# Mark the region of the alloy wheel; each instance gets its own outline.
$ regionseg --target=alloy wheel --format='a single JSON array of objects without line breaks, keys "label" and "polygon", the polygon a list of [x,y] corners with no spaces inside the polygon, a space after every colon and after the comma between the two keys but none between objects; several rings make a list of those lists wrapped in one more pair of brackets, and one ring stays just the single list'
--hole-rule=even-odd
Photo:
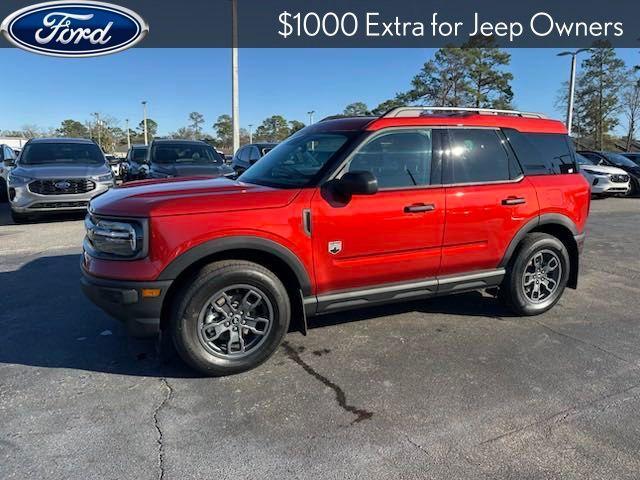
[{"label": "alloy wheel", "polygon": [[522,278],[522,290],[526,298],[533,303],[542,303],[551,297],[558,289],[562,275],[562,264],[557,254],[553,250],[545,249],[537,252],[532,256],[526,265]]}]

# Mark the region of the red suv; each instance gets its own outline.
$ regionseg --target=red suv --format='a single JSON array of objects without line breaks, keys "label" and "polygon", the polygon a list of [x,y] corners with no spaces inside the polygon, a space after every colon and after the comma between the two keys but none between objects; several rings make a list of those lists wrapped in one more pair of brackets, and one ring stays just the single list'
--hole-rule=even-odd
[{"label": "red suv", "polygon": [[510,111],[407,107],[393,110],[379,118],[329,118],[303,129],[276,147],[236,180],[195,178],[134,182],[95,198],[90,204],[82,265],[84,291],[97,305],[126,323],[131,333],[169,335],[182,358],[192,366],[208,375],[224,375],[251,369],[271,356],[294,321],[306,333],[307,318],[357,307],[491,288],[519,315],[535,315],[552,308],[567,286],[575,289],[590,200],[590,187],[576,168],[573,148],[562,123],[534,114]]}]

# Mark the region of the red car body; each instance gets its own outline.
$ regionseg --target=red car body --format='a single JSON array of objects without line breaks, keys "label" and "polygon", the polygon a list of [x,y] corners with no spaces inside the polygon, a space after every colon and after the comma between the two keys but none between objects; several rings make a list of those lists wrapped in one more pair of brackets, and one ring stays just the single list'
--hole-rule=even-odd
[{"label": "red car body", "polygon": [[[435,283],[424,282],[425,289],[434,292],[459,291],[493,285],[474,280],[478,273],[497,271],[503,268],[524,234],[535,230],[551,232],[566,241],[574,265],[569,287],[577,284],[577,265],[590,203],[589,184],[575,171],[552,175],[522,175],[519,179],[478,184],[441,184],[422,187],[382,190],[371,196],[354,196],[350,202],[337,208],[323,196],[322,185],[296,189],[280,189],[227,179],[184,178],[154,181],[118,188],[91,201],[90,214],[108,218],[139,218],[148,221],[148,255],[130,260],[100,258],[85,250],[82,263],[86,283],[93,285],[91,297],[114,315],[130,320],[141,312],[123,315],[121,306],[105,305],[104,289],[140,289],[155,286],[163,290],[160,298],[147,299],[155,305],[149,319],[150,330],[157,331],[160,317],[164,317],[173,285],[195,265],[218,258],[243,257],[262,260],[288,279],[287,283],[300,291],[307,316],[333,310],[331,298],[340,297],[341,308],[365,304],[366,293],[349,304],[349,291],[369,292],[379,287],[433,279]],[[329,120],[313,126],[317,129],[353,129],[364,137],[386,129],[432,126],[439,128],[494,128],[527,133],[567,135],[564,124],[552,120],[504,115],[468,114],[369,119],[365,121]],[[434,206],[427,211],[406,214],[409,206]],[[341,242],[339,254],[332,253],[328,247],[335,239]]]}]

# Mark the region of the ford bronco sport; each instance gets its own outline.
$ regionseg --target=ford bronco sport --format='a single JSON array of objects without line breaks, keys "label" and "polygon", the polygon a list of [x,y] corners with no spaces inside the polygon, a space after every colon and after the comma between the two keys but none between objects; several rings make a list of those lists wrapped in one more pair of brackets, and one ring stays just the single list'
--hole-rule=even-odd
[{"label": "ford bronco sport", "polygon": [[562,123],[538,115],[512,111],[419,107],[396,108],[379,118],[329,118],[302,129],[272,150],[238,178],[152,180],[118,188],[91,200],[87,217],[82,267],[84,292],[100,307],[126,323],[132,334],[169,336],[181,357],[191,366],[208,375],[224,375],[251,369],[272,356],[293,321],[305,333],[308,318],[345,309],[481,289],[493,289],[519,316],[543,313],[557,303],[566,286],[575,288],[590,199],[590,187],[575,166],[574,152]]}]

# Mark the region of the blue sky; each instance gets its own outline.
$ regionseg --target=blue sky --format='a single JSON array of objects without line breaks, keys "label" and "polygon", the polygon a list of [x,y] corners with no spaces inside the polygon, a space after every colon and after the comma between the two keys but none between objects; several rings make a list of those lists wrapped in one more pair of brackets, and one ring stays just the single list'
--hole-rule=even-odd
[{"label": "blue sky", "polygon": [[[93,111],[114,117],[123,123],[126,117],[135,125],[142,119],[141,99],[149,101],[149,116],[158,122],[160,134],[165,134],[187,124],[189,112],[198,111],[205,115],[207,132],[212,133],[212,125],[219,114],[230,113],[230,51],[226,49],[133,49],[110,56],[84,59],[64,59],[41,56],[15,49],[0,49],[0,60],[4,68],[0,83],[3,116],[0,120],[0,129],[17,129],[26,124],[34,124],[42,128],[57,127],[66,117],[86,121]],[[316,119],[340,112],[348,102],[363,101],[372,107],[408,87],[410,80],[434,51],[429,49],[241,49],[240,54],[240,118],[242,126],[257,125],[266,117],[277,113],[307,123],[309,110],[316,110]],[[515,106],[519,109],[537,111],[559,118],[564,116],[553,108],[559,87],[569,74],[569,58],[554,56],[558,51],[551,49],[513,49],[510,69],[514,75]],[[630,65],[640,64],[640,52],[636,49],[619,49],[618,54]]]}]

